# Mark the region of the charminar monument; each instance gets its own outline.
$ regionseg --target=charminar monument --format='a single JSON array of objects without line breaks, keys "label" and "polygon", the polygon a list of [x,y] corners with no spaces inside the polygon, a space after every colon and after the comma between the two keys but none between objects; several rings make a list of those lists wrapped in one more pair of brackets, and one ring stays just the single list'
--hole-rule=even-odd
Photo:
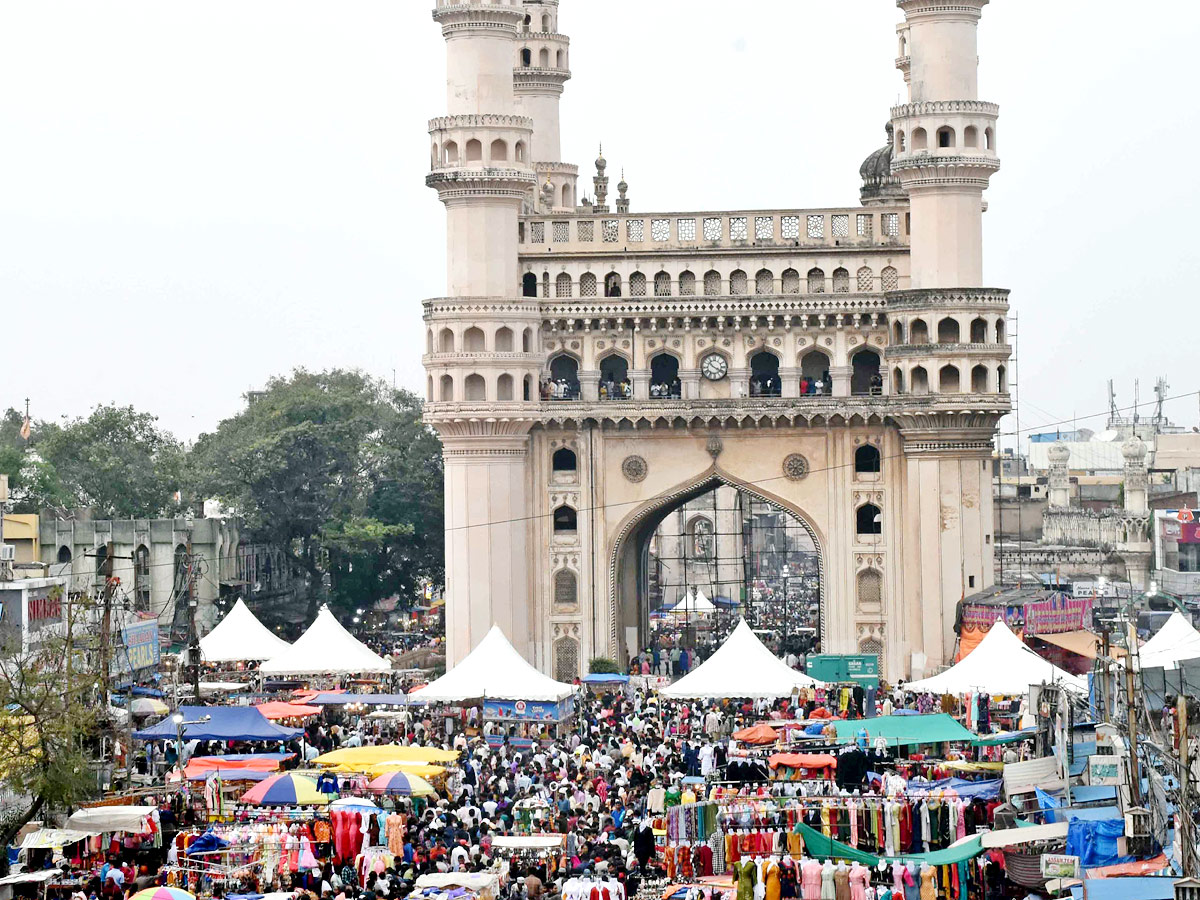
[{"label": "charminar monument", "polygon": [[998,421],[1008,410],[1007,291],[982,284],[982,194],[999,166],[997,107],[977,97],[977,29],[986,0],[898,0],[897,64],[908,87],[908,101],[891,109],[887,144],[865,159],[859,202],[842,208],[633,212],[623,177],[613,198],[602,154],[590,180],[560,157],[559,104],[570,75],[570,40],[560,27],[559,0],[438,0],[433,16],[447,44],[447,109],[431,123],[428,181],[447,209],[447,295],[424,302],[429,421],[444,441],[448,663],[460,661],[496,622],[529,660],[561,680],[585,673],[589,657],[610,656],[622,665],[649,640],[650,537],[674,511],[718,487],[795,518],[819,562],[817,637],[822,652],[876,654],[892,680],[945,664],[953,651],[955,603],[993,582],[992,444]]}]

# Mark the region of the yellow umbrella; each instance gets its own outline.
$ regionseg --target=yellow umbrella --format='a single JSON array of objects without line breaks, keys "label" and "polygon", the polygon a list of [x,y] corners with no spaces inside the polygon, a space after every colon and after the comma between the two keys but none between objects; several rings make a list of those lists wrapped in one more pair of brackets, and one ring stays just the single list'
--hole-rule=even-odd
[{"label": "yellow umbrella", "polygon": [[426,763],[439,763],[456,761],[459,756],[458,751],[448,751],[435,748],[391,744],[346,748],[321,755],[313,761],[319,765],[326,766],[348,765],[361,767],[391,761],[404,761]]},{"label": "yellow umbrella", "polygon": [[391,760],[365,767],[365,773],[374,777],[390,772],[400,771],[426,778],[441,776],[447,772],[443,766],[414,762]]}]

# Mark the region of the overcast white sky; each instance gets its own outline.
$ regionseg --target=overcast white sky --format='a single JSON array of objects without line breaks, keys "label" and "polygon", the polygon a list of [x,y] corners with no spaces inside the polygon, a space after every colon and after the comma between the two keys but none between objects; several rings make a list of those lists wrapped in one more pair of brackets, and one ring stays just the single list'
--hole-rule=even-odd
[{"label": "overcast white sky", "polygon": [[[129,403],[155,413],[180,438],[191,439],[242,407],[241,393],[295,367],[358,367],[422,391],[420,301],[444,292],[443,208],[422,181],[427,165],[426,119],[445,112],[443,40],[430,17],[431,0],[0,0],[0,301],[7,340],[0,406],[31,397],[35,417],[85,414],[97,402]],[[1021,427],[1102,413],[1108,377],[1126,404],[1138,377],[1146,398],[1156,375],[1166,375],[1175,395],[1196,391],[1200,114],[1191,92],[1200,37],[1200,4],[1173,2],[1167,18],[1108,0],[998,0],[985,10],[981,34],[981,97],[1001,104],[999,143],[1004,168],[992,181],[986,225],[986,282],[1011,289],[1019,318]],[[601,139],[614,176],[625,166],[635,211],[846,205],[857,203],[859,162],[884,141],[883,125],[904,84],[894,66],[897,11],[891,0],[561,0],[561,29],[571,35],[573,78],[563,98],[564,158],[589,169]],[[1192,396],[1167,407],[1177,421],[1197,424],[1197,400]]]}]

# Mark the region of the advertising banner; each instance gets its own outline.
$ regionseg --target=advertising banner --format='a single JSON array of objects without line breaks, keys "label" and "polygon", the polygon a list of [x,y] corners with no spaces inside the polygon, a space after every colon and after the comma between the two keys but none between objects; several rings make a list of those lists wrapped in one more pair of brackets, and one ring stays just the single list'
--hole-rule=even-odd
[{"label": "advertising banner", "polygon": [[486,700],[484,704],[484,718],[489,719],[503,719],[523,721],[536,721],[553,722],[560,721],[570,716],[574,711],[574,698],[569,698],[561,702]]},{"label": "advertising banner", "polygon": [[121,631],[124,652],[123,657],[118,663],[119,668],[127,672],[132,672],[157,666],[160,660],[159,628],[157,620],[149,620],[126,625]]}]

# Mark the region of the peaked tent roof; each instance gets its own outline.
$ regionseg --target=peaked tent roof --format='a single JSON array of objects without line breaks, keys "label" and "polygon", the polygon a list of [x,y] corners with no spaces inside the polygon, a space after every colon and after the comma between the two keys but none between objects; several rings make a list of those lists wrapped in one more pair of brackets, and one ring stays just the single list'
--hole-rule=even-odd
[{"label": "peaked tent roof", "polygon": [[692,614],[709,614],[717,612],[717,608],[701,590],[697,588],[695,594],[686,592],[679,602],[670,608],[669,612],[673,614],[685,615]]},{"label": "peaked tent roof", "polygon": [[1181,612],[1175,611],[1154,636],[1139,649],[1139,661],[1142,669],[1157,667],[1174,668],[1176,663],[1188,659],[1200,658],[1200,634]]},{"label": "peaked tent roof", "polygon": [[925,679],[904,684],[905,689],[920,692],[926,691],[938,694],[960,694],[977,690],[1006,695],[1026,693],[1030,685],[1060,681],[1071,687],[1082,688],[1081,680],[1044,659],[1023,643],[1001,619],[996,621],[982,641],[960,662],[943,672]]},{"label": "peaked tent roof", "polygon": [[[256,708],[238,706],[180,706],[177,712],[183,716],[184,723],[182,730],[184,740],[253,741],[281,741],[291,739],[301,734],[302,730],[280,727],[266,719]],[[153,726],[134,733],[133,737],[140,740],[175,740],[177,736],[176,723],[169,717]]]},{"label": "peaked tent roof", "polygon": [[556,702],[573,695],[575,686],[557,681],[538,671],[517,652],[496,624],[466,657],[443,676],[409,694],[414,702],[449,703],[481,698],[486,699]]},{"label": "peaked tent roof", "polygon": [[753,632],[743,618],[718,650],[707,660],[690,673],[660,692],[664,697],[679,698],[751,698],[788,696],[798,687],[810,687],[822,683],[801,672],[792,669],[770,651]]},{"label": "peaked tent roof", "polygon": [[353,674],[391,671],[391,664],[355,638],[341,625],[326,606],[322,606],[314,622],[292,646],[263,664],[260,671],[268,675]]},{"label": "peaked tent roof", "polygon": [[210,633],[200,640],[200,647],[203,660],[209,662],[262,661],[279,655],[291,646],[273,633],[262,624],[240,598]]}]

